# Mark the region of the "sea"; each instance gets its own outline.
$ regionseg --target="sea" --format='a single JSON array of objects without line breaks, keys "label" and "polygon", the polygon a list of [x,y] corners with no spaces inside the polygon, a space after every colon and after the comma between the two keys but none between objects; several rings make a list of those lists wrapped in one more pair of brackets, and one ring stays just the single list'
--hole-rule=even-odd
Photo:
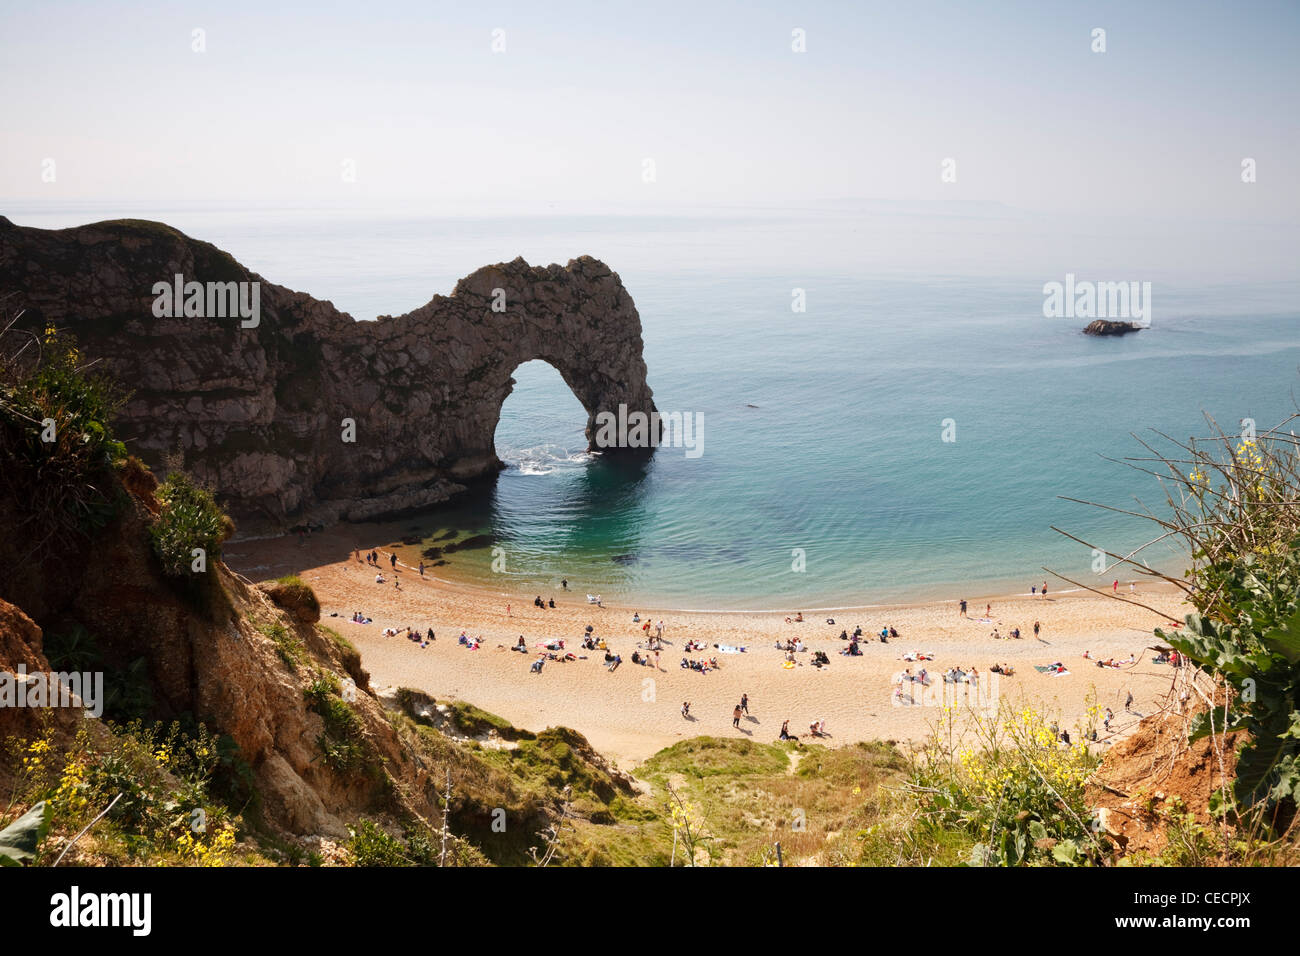
[{"label": "sea", "polygon": [[[649,381],[659,410],[685,414],[702,425],[695,449],[663,447],[639,467],[611,462],[585,449],[585,412],[554,369],[540,360],[519,366],[494,437],[506,471],[477,494],[401,521],[432,547],[463,540],[482,545],[447,552],[436,572],[478,581],[509,593],[555,595],[565,579],[570,591],[649,608],[803,611],[1020,592],[1047,581],[1052,591],[1113,587],[1142,577],[1102,552],[1127,555],[1158,534],[1155,525],[1127,512],[1163,512],[1167,487],[1150,474],[1152,451],[1192,437],[1273,427],[1295,411],[1300,374],[1300,248],[1295,231],[1186,221],[1158,223],[1028,212],[995,204],[850,201],[736,206],[541,202],[522,208],[479,204],[14,202],[0,210],[17,224],[56,228],[115,218],[157,219],[218,246],[267,279],[330,301],[362,322],[415,309],[481,265],[521,257],[537,265],[593,254],[619,273],[641,316]],[[1086,317],[1046,316],[1044,285],[1071,280],[1151,282],[1149,328],[1120,338],[1085,337]],[[1165,544],[1136,552],[1153,569],[1180,574],[1187,557]]]}]

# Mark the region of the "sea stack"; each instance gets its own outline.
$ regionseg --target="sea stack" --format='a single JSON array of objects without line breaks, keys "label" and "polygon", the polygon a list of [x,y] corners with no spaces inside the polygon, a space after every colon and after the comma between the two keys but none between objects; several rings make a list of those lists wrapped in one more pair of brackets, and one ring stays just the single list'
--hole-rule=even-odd
[{"label": "sea stack", "polygon": [[1131,322],[1097,319],[1083,329],[1083,334],[1098,336],[1117,336],[1141,330],[1146,327]]}]

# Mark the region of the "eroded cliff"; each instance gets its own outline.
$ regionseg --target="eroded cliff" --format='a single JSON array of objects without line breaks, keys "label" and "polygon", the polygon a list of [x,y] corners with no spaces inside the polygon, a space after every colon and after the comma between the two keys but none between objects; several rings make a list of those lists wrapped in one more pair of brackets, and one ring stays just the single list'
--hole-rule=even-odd
[{"label": "eroded cliff", "polygon": [[[562,266],[531,267],[521,259],[481,268],[458,282],[453,292],[403,315],[359,322],[325,302],[268,282],[213,246],[160,223],[124,220],[54,231],[20,227],[0,216],[0,290],[7,317],[22,310],[19,326],[39,330],[51,325],[72,332],[86,356],[102,359],[111,373],[134,392],[117,426],[133,452],[155,468],[179,452],[184,468],[218,491],[224,506],[244,523],[372,519],[434,504],[500,467],[492,442],[502,403],[513,387],[512,372],[523,362],[541,358],[556,368],[588,412],[587,440],[592,441],[598,412],[655,411],[643,358],[640,318],[619,277],[600,261],[583,256]],[[156,315],[156,283],[172,283],[179,274],[186,283],[258,283],[257,318]]]}]

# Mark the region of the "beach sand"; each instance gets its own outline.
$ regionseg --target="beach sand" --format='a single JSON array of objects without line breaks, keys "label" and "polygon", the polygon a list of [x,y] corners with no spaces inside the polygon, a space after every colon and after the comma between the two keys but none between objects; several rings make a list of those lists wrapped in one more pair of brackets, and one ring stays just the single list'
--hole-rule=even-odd
[{"label": "beach sand", "polygon": [[[376,584],[376,569],[353,558],[356,528],[329,529],[302,542],[293,537],[229,542],[225,557],[230,567],[256,582],[296,572],[316,590],[323,620],[357,646],[375,689],[404,686],[421,689],[438,699],[462,699],[532,731],[562,725],[576,729],[625,770],[680,739],[701,735],[776,741],[783,719],[806,742],[811,722],[825,719],[828,746],[874,740],[921,742],[944,716],[942,673],[953,666],[979,669],[986,702],[992,694],[1015,705],[1033,704],[1075,734],[1092,702],[1114,710],[1111,741],[1129,731],[1141,716],[1167,705],[1174,670],[1151,662],[1152,628],[1165,622],[1150,610],[1088,592],[1060,593],[1049,581],[1049,596],[954,594],[951,601],[815,613],[804,607],[804,623],[785,623],[796,612],[685,612],[587,603],[585,594],[572,590],[540,595],[556,601],[556,609],[537,609],[532,594],[510,593],[477,584],[419,575],[405,561],[419,562],[417,548],[398,548],[400,590],[394,589],[387,546],[376,545],[387,584]],[[660,668],[632,665],[630,658],[644,634],[632,617],[636,610],[665,626]],[[1182,619],[1187,610],[1172,587],[1149,583],[1121,593]],[[529,672],[540,641],[564,638],[566,650],[587,659],[546,663],[540,675]],[[580,641],[588,624],[624,659],[617,671],[607,671],[601,651],[583,651]],[[908,667],[928,670],[934,684],[928,691],[906,682],[902,701],[895,697],[895,676]],[[424,649],[403,636],[384,638],[384,627],[435,629],[437,640]],[[840,631],[863,627],[862,657],[841,656]],[[775,643],[799,637],[809,648],[789,670]],[[704,674],[679,667],[681,657],[716,658],[722,667]],[[1082,657],[1086,650],[1094,658],[1135,659],[1138,663],[1111,670]],[[742,694],[749,696],[749,717],[733,728],[732,713]],[[1017,673],[992,682],[989,665],[1010,662]],[[1055,677],[1033,669],[1059,660],[1071,673]],[[934,653],[934,661],[911,663],[901,658],[910,651]],[[884,625],[896,628],[900,636],[884,645],[876,636]],[[477,651],[457,644],[461,631],[482,641]],[[815,650],[825,650],[831,664],[819,669],[810,665]],[[708,651],[683,655],[688,639],[708,643]],[[747,646],[744,654],[721,654],[713,644]],[[522,634],[530,650],[525,655],[508,650]],[[1005,635],[1015,626],[1021,639],[993,639],[994,628]],[[351,622],[355,610],[374,620],[365,626]],[[969,600],[968,618],[956,609],[961,596]],[[1134,714],[1125,713],[1125,698],[1132,691]],[[682,701],[690,701],[690,720],[680,715]],[[1040,639],[1033,638],[1033,621],[1042,622]],[[991,622],[980,621],[991,602]]]}]

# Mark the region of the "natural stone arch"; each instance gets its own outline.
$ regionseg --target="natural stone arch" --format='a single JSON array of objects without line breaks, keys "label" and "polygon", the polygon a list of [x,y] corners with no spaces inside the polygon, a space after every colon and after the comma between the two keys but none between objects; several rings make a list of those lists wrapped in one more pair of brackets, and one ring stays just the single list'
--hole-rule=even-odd
[{"label": "natural stone arch", "polygon": [[[213,485],[234,515],[248,519],[370,519],[434,504],[501,467],[493,446],[496,423],[518,365],[539,358],[554,366],[587,411],[589,447],[601,412],[656,412],[646,375],[639,315],[620,278],[601,262],[585,255],[562,266],[531,267],[521,259],[477,269],[452,291],[405,315],[359,323],[327,303],[264,281],[222,251],[157,222],[119,221],[56,231],[19,227],[0,216],[0,289],[13,293],[25,327],[40,330],[49,322],[72,330],[85,354],[97,358],[135,393],[118,423],[135,452],[157,469],[167,453],[182,452],[185,467]],[[246,329],[233,319],[158,318],[152,314],[153,284],[179,274],[192,281],[260,282],[260,324]],[[344,419],[352,422],[355,442],[341,441]]]},{"label": "natural stone arch", "polygon": [[[483,267],[458,283],[450,299],[430,302],[438,328],[456,333],[471,325],[481,336],[486,349],[477,356],[480,363],[470,370],[465,388],[475,399],[465,410],[471,421],[461,430],[471,440],[456,450],[458,468],[475,472],[500,464],[495,454],[494,436],[502,405],[513,389],[515,369],[528,361],[542,360],[555,369],[586,411],[588,448],[595,450],[596,416],[605,411],[617,414],[620,406],[649,415],[656,411],[646,377],[639,315],[617,275],[597,260],[584,256],[563,267],[530,268],[520,257],[509,264]],[[464,315],[448,323],[450,302],[463,306]],[[490,306],[504,298],[504,312],[493,312]],[[607,449],[605,453],[636,452],[632,449]]]}]

